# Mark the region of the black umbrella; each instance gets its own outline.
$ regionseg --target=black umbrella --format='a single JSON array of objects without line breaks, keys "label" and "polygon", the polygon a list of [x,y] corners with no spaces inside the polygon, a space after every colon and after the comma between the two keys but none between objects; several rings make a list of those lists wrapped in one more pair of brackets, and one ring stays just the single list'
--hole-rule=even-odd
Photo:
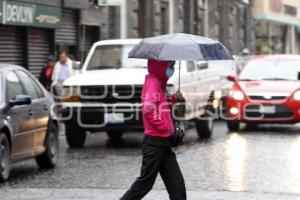
[{"label": "black umbrella", "polygon": [[[136,45],[133,50],[129,52],[129,58],[136,58],[158,60],[194,60],[233,60],[232,56],[226,47],[221,43],[212,39],[204,37],[189,34],[179,33],[174,34],[170,34],[154,37],[146,38]],[[180,87],[180,61],[179,63],[179,89]]]}]

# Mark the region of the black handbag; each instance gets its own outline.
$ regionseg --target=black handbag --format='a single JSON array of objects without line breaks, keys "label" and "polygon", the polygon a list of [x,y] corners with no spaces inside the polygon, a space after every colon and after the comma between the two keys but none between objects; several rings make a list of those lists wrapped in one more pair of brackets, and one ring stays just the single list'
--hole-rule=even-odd
[{"label": "black handbag", "polygon": [[[178,125],[178,123],[176,123],[172,115],[172,119],[175,127],[175,132],[173,136],[172,137],[172,146],[174,147],[178,146],[183,143],[183,141],[185,134],[183,129],[179,127],[181,126]],[[170,107],[172,111],[172,107],[170,105]]]},{"label": "black handbag", "polygon": [[175,147],[183,143],[183,140],[185,135],[184,130],[177,125],[175,125],[175,132],[172,139],[172,146]]}]

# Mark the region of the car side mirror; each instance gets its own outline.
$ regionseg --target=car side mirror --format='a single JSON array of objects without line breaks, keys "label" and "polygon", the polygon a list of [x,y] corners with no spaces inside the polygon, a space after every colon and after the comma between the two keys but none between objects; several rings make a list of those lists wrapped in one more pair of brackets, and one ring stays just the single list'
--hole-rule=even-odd
[{"label": "car side mirror", "polygon": [[30,96],[26,95],[17,95],[14,100],[10,100],[9,104],[10,104],[11,107],[18,105],[19,106],[24,105],[28,105],[32,103],[32,100]]},{"label": "car side mirror", "polygon": [[300,72],[298,72],[298,80],[300,80]]},{"label": "car side mirror", "polygon": [[72,68],[75,70],[81,70],[81,68],[82,66],[80,61],[74,61],[72,65]]},{"label": "car side mirror", "polygon": [[227,80],[234,82],[236,81],[236,77],[232,75],[228,75],[227,78]]}]

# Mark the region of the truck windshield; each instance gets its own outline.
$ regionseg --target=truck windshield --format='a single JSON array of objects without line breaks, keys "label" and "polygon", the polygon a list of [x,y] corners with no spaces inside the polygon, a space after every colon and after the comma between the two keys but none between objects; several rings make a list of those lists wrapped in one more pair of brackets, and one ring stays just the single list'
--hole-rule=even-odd
[{"label": "truck windshield", "polygon": [[88,70],[94,70],[109,69],[130,68],[145,68],[147,65],[147,60],[143,59],[138,59],[128,58],[128,53],[133,49],[135,45],[101,45],[103,46],[98,46],[93,53],[93,54],[88,64],[87,69]]}]

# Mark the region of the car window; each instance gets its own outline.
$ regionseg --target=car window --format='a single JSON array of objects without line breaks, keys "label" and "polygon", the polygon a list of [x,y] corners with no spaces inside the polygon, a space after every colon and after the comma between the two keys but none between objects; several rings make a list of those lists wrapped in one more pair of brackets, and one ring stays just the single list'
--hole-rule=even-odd
[{"label": "car window", "polygon": [[40,92],[35,84],[33,80],[29,75],[22,71],[17,71],[17,73],[21,81],[24,86],[25,90],[25,94],[29,96],[34,100],[41,98],[41,96]]},{"label": "car window", "polygon": [[18,95],[25,95],[25,92],[20,80],[16,74],[16,73],[12,71],[7,74],[6,79],[7,84],[8,96],[10,100],[13,99]]},{"label": "car window", "polygon": [[294,80],[294,81],[298,80],[298,75],[300,72],[300,60],[285,59],[269,60],[257,59],[259,60],[252,60],[248,62],[242,71],[239,77],[240,80]]},{"label": "car window", "polygon": [[41,88],[36,82],[36,81],[33,80],[33,83],[37,91],[39,98],[41,98],[45,97],[45,96]]},{"label": "car window", "polygon": [[31,80],[35,88],[39,98],[41,98],[45,97],[45,96],[41,87],[38,83],[37,85],[37,80],[35,80],[31,77],[25,72],[21,71],[23,73],[28,76]]},{"label": "car window", "polygon": [[197,69],[199,70],[203,70],[208,69],[208,63],[206,62],[198,62],[197,65]]},{"label": "car window", "polygon": [[187,70],[188,72],[192,72],[195,71],[195,63],[192,61],[188,61],[187,64]]}]

